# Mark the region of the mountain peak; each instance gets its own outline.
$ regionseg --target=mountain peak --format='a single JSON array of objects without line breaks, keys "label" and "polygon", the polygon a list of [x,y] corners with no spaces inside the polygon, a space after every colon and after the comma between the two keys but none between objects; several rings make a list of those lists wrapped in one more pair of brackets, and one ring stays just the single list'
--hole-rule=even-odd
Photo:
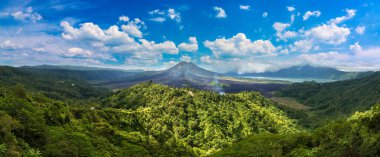
[{"label": "mountain peak", "polygon": [[188,62],[182,61],[165,71],[167,71],[173,73],[174,73],[177,75],[183,74],[187,75],[188,74],[202,76],[215,76],[220,75],[220,74],[210,71],[204,69],[191,62]]},{"label": "mountain peak", "polygon": [[185,66],[198,66],[196,65],[195,64],[191,62],[182,61],[180,62],[176,65]]}]

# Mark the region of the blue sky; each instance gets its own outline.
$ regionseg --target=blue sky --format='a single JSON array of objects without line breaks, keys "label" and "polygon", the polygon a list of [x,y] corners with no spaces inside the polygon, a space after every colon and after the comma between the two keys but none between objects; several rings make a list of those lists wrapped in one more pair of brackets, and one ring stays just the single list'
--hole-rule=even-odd
[{"label": "blue sky", "polygon": [[252,72],[272,71],[291,66],[308,64],[316,66],[332,67],[348,71],[380,70],[380,3],[375,0],[287,0],[246,0],[242,1],[232,0],[193,0],[189,1],[151,0],[104,1],[100,0],[77,1],[61,0],[2,0],[0,4],[0,64],[17,66],[46,64],[79,65],[120,68],[125,69],[138,69],[155,70],[168,68],[181,61],[191,61],[208,69],[220,72],[237,72],[241,73]]}]

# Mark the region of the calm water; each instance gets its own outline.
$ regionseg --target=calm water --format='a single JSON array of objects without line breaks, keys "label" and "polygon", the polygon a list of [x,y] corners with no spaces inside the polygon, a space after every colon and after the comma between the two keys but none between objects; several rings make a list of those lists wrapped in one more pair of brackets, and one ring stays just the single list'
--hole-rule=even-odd
[{"label": "calm water", "polygon": [[292,78],[276,77],[254,77],[248,76],[246,77],[241,77],[244,78],[258,79],[265,80],[274,80],[287,81],[296,83],[296,82],[313,81],[324,83],[325,82],[332,82],[337,80],[327,79],[310,78]]}]

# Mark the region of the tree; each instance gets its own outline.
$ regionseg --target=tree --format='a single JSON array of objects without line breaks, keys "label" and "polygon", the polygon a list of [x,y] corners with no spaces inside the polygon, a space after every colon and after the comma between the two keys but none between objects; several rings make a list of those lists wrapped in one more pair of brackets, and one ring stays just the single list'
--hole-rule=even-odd
[{"label": "tree", "polygon": [[19,98],[23,98],[23,99],[27,97],[27,93],[25,87],[21,84],[16,84],[15,89],[15,95]]}]

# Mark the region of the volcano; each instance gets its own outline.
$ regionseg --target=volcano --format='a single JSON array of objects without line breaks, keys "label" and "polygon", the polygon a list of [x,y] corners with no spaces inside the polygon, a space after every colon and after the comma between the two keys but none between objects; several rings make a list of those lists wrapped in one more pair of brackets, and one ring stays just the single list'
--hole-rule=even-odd
[{"label": "volcano", "polygon": [[189,87],[198,89],[215,91],[219,93],[229,92],[252,91],[258,91],[266,95],[272,91],[276,91],[284,86],[280,84],[265,84],[253,83],[237,81],[233,81],[227,78],[223,75],[215,72],[204,69],[190,62],[181,62],[166,70],[158,71],[149,71],[140,73],[134,76],[128,77],[121,79],[114,80],[106,82],[101,85],[107,86],[113,89],[120,89],[129,87],[142,82],[150,82],[167,85],[174,87]]}]

